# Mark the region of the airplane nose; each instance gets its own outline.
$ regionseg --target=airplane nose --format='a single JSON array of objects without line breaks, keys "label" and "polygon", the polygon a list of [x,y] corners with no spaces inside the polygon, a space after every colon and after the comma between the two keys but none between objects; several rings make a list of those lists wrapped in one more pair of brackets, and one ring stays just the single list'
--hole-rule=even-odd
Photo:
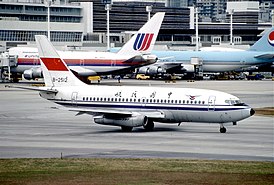
[{"label": "airplane nose", "polygon": [[250,114],[252,117],[255,113],[255,110],[253,109],[250,110]]}]

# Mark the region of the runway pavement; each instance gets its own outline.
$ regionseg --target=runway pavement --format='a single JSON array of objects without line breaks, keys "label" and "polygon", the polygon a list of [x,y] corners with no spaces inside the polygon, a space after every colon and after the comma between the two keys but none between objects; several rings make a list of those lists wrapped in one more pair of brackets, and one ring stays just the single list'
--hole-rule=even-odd
[{"label": "runway pavement", "polygon": [[[51,109],[56,105],[39,97],[38,92],[16,89],[4,88],[5,84],[0,84],[0,158],[22,158],[61,157],[61,152],[63,157],[81,157],[157,158],[217,159],[232,160],[247,160],[274,161],[273,153],[274,139],[274,117],[258,116],[256,115],[245,120],[239,122],[237,126],[227,125],[227,133],[223,134],[219,133],[219,126],[214,124],[186,123],[182,123],[180,127],[175,124],[164,124],[156,123],[154,132],[146,132],[141,128],[136,128],[130,133],[125,133],[121,132],[119,127],[104,126],[95,124],[90,116],[84,115],[75,117],[75,113],[62,110]],[[115,81],[108,80],[101,83],[106,85],[135,85],[177,87],[187,87],[213,89],[219,90],[233,94],[240,98],[246,103],[255,108],[264,107],[274,107],[274,82],[270,81],[202,81],[194,82],[178,81],[175,83],[166,83],[163,81],[148,81],[124,80],[119,84]],[[21,85],[30,85],[25,83]]]}]

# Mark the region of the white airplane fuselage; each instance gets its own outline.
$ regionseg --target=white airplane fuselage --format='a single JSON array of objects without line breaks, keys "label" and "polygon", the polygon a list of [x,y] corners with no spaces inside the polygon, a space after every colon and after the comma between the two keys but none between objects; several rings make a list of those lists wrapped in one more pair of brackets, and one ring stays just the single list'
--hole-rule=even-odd
[{"label": "white airplane fuselage", "polygon": [[[99,113],[101,109],[111,114],[112,110],[119,111],[128,111],[137,113],[132,117],[128,117],[137,119],[156,111],[162,114],[152,116],[154,121],[158,121],[168,123],[195,122],[220,123],[236,122],[251,116],[253,110],[248,106],[240,102],[238,98],[232,95],[222,92],[211,90],[184,88],[172,88],[123,86],[119,87],[107,86],[90,86],[85,88],[77,87],[62,87],[56,88],[58,91],[57,95],[40,92],[42,97],[63,106],[73,108],[71,107],[79,108],[83,110],[97,109]],[[144,124],[140,119],[140,122],[136,121],[134,126],[141,126]],[[110,125],[116,125],[112,123],[108,124],[106,120],[103,124]],[[105,117],[101,117],[102,120]]]}]

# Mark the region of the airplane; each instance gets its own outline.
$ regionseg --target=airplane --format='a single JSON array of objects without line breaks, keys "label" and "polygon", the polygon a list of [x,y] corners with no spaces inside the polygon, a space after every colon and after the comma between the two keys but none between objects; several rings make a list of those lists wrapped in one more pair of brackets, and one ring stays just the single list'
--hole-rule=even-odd
[{"label": "airplane", "polygon": [[35,36],[45,82],[45,86],[36,88],[32,87],[18,87],[20,88],[39,91],[41,97],[53,102],[64,107],[68,110],[77,112],[77,115],[85,114],[92,115],[95,123],[103,125],[121,126],[122,131],[128,132],[132,131],[133,127],[139,127],[143,126],[146,131],[152,131],[154,127],[154,122],[171,123],[176,123],[179,125],[183,122],[192,122],[213,123],[220,124],[220,132],[225,134],[226,130],[223,124],[232,123],[235,125],[239,121],[254,115],[255,111],[249,106],[244,103],[237,97],[227,93],[213,90],[186,88],[143,87],[129,86],[119,86],[89,85],[82,82],[71,72],[69,68],[49,41],[46,36],[40,35]]},{"label": "airplane", "polygon": [[[59,54],[64,60],[72,71],[83,79],[87,78],[88,76],[92,76],[114,74],[119,74],[126,71],[131,71],[137,67],[147,65],[156,62],[157,58],[156,56],[151,54],[153,48],[161,25],[164,18],[165,12],[158,12],[120,49],[117,53],[106,52],[84,51],[58,51]],[[11,71],[13,78],[17,79],[21,77],[23,73],[24,78],[29,80],[37,78],[42,78],[42,71],[40,65],[39,57],[37,48],[25,47],[17,47],[9,49],[9,55],[18,55],[17,66],[11,67]]]},{"label": "airplane", "polygon": [[240,50],[235,50],[227,49],[227,51],[219,50],[214,50],[208,51],[208,49],[203,51],[153,51],[152,53],[156,55],[160,59],[155,63],[147,66],[139,67],[138,73],[147,75],[152,76],[161,76],[166,73],[171,74],[176,73],[174,74],[192,73],[196,71],[195,66],[190,62],[194,59],[198,59],[201,63],[203,73],[204,72],[227,72],[242,69],[248,69],[252,66],[271,65],[270,70],[274,65],[274,27],[272,27],[252,46],[247,50],[242,51]]}]

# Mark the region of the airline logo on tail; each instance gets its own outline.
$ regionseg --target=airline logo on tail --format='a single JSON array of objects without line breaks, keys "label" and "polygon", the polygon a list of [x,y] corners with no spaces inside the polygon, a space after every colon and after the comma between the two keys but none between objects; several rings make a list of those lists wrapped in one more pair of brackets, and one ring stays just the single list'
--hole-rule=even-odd
[{"label": "airline logo on tail", "polygon": [[147,48],[149,48],[154,35],[153,33],[138,33],[138,34],[135,41],[133,46],[134,50],[139,51],[145,51],[149,49]]},{"label": "airline logo on tail", "polygon": [[41,59],[49,71],[68,71],[67,67],[64,64],[61,60],[60,58],[45,58],[41,57]]},{"label": "airline logo on tail", "polygon": [[273,31],[269,34],[268,39],[268,41],[271,46],[274,46],[274,31]]}]

